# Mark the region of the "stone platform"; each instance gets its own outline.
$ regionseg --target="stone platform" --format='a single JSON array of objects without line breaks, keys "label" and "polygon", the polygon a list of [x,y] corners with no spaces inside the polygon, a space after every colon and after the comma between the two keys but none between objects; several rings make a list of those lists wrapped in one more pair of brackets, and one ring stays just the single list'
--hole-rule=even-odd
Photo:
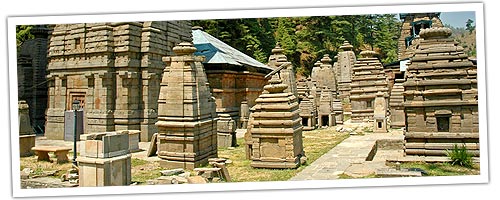
[{"label": "stone platform", "polygon": [[404,136],[401,130],[391,130],[391,133],[366,133],[366,135],[354,135],[348,138],[312,163],[290,180],[328,180],[339,179],[339,175],[344,174],[353,177],[362,177],[376,174],[378,170],[391,168],[385,165],[387,159],[398,159],[403,157],[403,152],[402,148]]}]

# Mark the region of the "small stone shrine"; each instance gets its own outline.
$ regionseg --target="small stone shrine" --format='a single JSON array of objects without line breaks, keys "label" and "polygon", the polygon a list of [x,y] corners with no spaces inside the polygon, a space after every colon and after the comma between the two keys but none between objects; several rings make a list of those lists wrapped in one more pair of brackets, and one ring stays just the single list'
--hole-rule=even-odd
[{"label": "small stone shrine", "polygon": [[[320,88],[327,87],[333,91],[337,90],[335,73],[334,70],[333,66],[331,64],[332,60],[329,56],[328,54],[325,54],[321,60],[319,66],[317,63],[313,68],[313,70],[311,75],[311,79],[315,81]],[[336,97],[336,95],[333,96]]]},{"label": "small stone shrine", "polygon": [[350,86],[352,75],[352,69],[356,61],[356,56],[353,50],[353,46],[347,41],[344,41],[344,45],[340,46],[340,51],[337,55],[337,62],[333,65],[336,72],[337,88],[339,94],[338,98],[342,100],[345,99],[349,100],[350,92]]},{"label": "small stone shrine", "polygon": [[477,73],[477,69],[469,59],[461,47],[449,37],[452,33],[449,28],[432,28],[420,30],[420,36],[423,40],[415,51],[415,56],[410,59],[410,63],[406,73],[407,78],[404,84],[404,107],[406,115],[405,151],[406,155],[433,156],[446,156],[446,149],[453,149],[456,143],[459,147],[465,146],[474,156],[479,156],[479,129],[478,106]]},{"label": "small stone shrine", "polygon": [[335,122],[336,122],[334,115],[333,104],[333,97],[332,92],[328,87],[324,87],[321,91],[320,102],[318,108],[318,126],[323,127],[328,127],[335,126]]},{"label": "small stone shrine", "polygon": [[316,128],[317,124],[316,125],[317,119],[317,108],[314,101],[314,97],[311,95],[307,95],[306,93],[302,99],[299,105],[300,111],[300,116],[302,119],[303,130],[313,130]]},{"label": "small stone shrine", "polygon": [[235,147],[236,145],[236,122],[231,118],[229,114],[220,114],[217,123],[217,139],[218,147]]},{"label": "small stone shrine", "polygon": [[387,96],[384,96],[384,93],[380,92],[379,91],[376,95],[374,102],[374,123],[373,132],[380,133],[386,133],[387,131]]},{"label": "small stone shrine", "polygon": [[297,101],[297,97],[290,92],[283,92],[288,86],[281,81],[277,76],[272,76],[272,78],[264,88],[267,93],[262,93],[256,101],[257,104],[251,108],[251,112],[249,134],[247,138],[247,154],[251,159],[251,166],[255,168],[297,168],[301,163],[305,162],[305,154],[303,149],[302,136],[302,130],[303,128],[299,114],[299,106]]},{"label": "small stone shrine", "polygon": [[382,92],[384,96],[388,96],[388,85],[385,74],[383,70],[383,67],[378,58],[374,57],[377,52],[371,51],[363,51],[360,53],[361,57],[356,62],[353,69],[354,73],[352,78],[351,89],[351,96],[350,96],[352,107],[352,122],[358,123],[367,120],[373,120],[374,110],[374,101],[377,93]]},{"label": "small stone shrine", "polygon": [[395,82],[393,87],[391,91],[389,103],[390,117],[390,127],[393,128],[400,128],[405,127],[405,123],[404,102],[404,97],[403,95],[404,89],[403,85],[404,79],[395,79]]},{"label": "small stone shrine", "polygon": [[129,136],[128,132],[121,133],[117,132],[108,132],[106,133],[102,133],[88,134],[86,140],[80,143],[80,154],[77,159],[79,170],[79,186],[82,187],[117,186],[131,185],[131,155],[129,152]]},{"label": "small stone shrine", "polygon": [[19,123],[19,140],[20,156],[24,157],[33,155],[33,151],[31,149],[35,146],[36,136],[33,132],[33,131],[31,124],[30,125],[29,107],[25,100],[22,100],[18,102],[18,111],[19,117],[18,115]]},{"label": "small stone shrine", "polygon": [[203,68],[202,62],[204,58],[192,55],[197,50],[191,43],[183,42],[172,49],[177,55],[170,57],[164,57],[163,60],[168,64],[164,70],[158,103],[158,121],[156,125],[158,128],[158,134],[157,138],[158,142],[158,157],[163,159],[160,163],[161,167],[172,168],[178,168],[193,169],[207,163],[209,158],[217,157],[217,126],[216,119],[217,117],[215,103],[211,94],[207,78]]}]

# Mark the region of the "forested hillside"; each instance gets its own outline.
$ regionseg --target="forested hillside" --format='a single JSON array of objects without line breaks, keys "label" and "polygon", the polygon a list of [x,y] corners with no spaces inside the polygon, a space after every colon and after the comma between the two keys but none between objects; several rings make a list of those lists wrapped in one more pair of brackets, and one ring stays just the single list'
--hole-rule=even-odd
[{"label": "forested hillside", "polygon": [[241,19],[207,20],[193,21],[193,26],[201,26],[208,33],[250,56],[255,58],[261,62],[266,63],[269,55],[277,42],[284,48],[289,61],[291,61],[299,74],[305,75],[309,75],[313,64],[325,54],[336,55],[344,40],[348,41],[354,46],[356,54],[363,50],[371,49],[379,52],[382,63],[389,63],[397,60],[397,41],[400,31],[400,22],[394,15],[390,14],[385,15],[367,15],[333,16],[296,17],[282,18],[257,18]]},{"label": "forested hillside", "polygon": [[460,28],[462,27],[457,28],[446,24],[445,26],[451,29],[452,31],[452,35],[451,37],[456,41],[463,47],[466,54],[470,57],[476,57],[476,33],[475,26],[470,26],[467,28]]}]

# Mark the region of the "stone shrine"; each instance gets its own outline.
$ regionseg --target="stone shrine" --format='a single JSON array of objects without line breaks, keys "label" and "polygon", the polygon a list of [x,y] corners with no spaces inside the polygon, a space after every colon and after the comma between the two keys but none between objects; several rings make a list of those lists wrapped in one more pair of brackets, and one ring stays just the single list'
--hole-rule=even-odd
[{"label": "stone shrine", "polygon": [[[316,63],[311,74],[311,79],[315,81],[320,88],[327,87],[331,90],[336,92],[337,88],[336,83],[336,77],[333,66],[331,64],[332,60],[327,53],[326,53],[320,61],[322,63],[318,65]],[[335,95],[332,97],[336,97],[336,93]]]},{"label": "stone shrine", "polygon": [[49,139],[63,140],[64,136],[64,111],[71,109],[71,102],[78,99],[82,104],[84,115],[84,129],[86,133],[125,130],[141,130],[140,141],[149,141],[153,133],[157,132],[156,126],[160,81],[164,67],[162,56],[171,55],[173,46],[182,41],[191,41],[191,25],[189,21],[174,21],[154,22],[148,21],[146,22],[91,23],[71,24],[58,24],[54,26],[50,39],[48,55],[47,79],[48,83],[48,108],[46,114],[45,136]]},{"label": "stone shrine", "polygon": [[374,102],[374,121],[373,132],[380,133],[386,133],[387,131],[387,100],[385,95],[384,97],[384,93],[380,92],[377,92]]},{"label": "stone shrine", "polygon": [[469,59],[461,47],[449,37],[452,33],[449,28],[435,28],[420,30],[420,35],[423,39],[412,57],[406,74],[407,78],[403,84],[405,101],[404,106],[406,117],[405,150],[406,155],[433,156],[446,156],[446,149],[452,149],[456,143],[460,148],[463,144],[474,156],[479,156],[479,129],[478,106],[477,73],[477,69]]},{"label": "stone shrine", "polygon": [[19,140],[20,156],[24,157],[33,155],[32,147],[34,147],[35,146],[36,136],[33,132],[32,126],[30,124],[29,107],[26,101],[19,101],[18,104],[18,110],[19,136]]},{"label": "stone shrine", "polygon": [[208,163],[208,159],[217,157],[217,136],[216,107],[214,99],[211,95],[208,81],[202,65],[203,57],[192,55],[197,50],[190,42],[184,42],[173,48],[176,56],[168,57],[164,57],[167,66],[164,70],[158,103],[158,121],[156,124],[158,128],[157,145],[158,153],[158,157],[162,158],[161,166],[168,168],[178,168],[193,169]]},{"label": "stone shrine", "polygon": [[273,76],[268,85],[264,86],[265,93],[261,94],[256,101],[257,104],[251,108],[251,117],[247,139],[247,154],[251,159],[251,166],[255,168],[297,168],[301,163],[305,162],[305,155],[302,142],[302,131],[303,127],[301,123],[300,113],[297,97],[290,92],[283,92],[288,86],[281,81],[277,76]]},{"label": "stone shrine", "polygon": [[307,131],[316,129],[317,125],[316,123],[317,121],[317,109],[316,105],[314,101],[314,96],[305,94],[300,102],[299,106],[300,112],[300,116],[302,119],[303,130]]},{"label": "stone shrine", "polygon": [[377,53],[373,51],[363,51],[360,53],[361,57],[356,62],[353,69],[354,74],[353,74],[351,86],[351,96],[350,96],[352,107],[352,122],[358,123],[367,120],[373,120],[374,108],[374,101],[377,93],[382,92],[384,96],[388,96],[388,86],[382,64],[380,62],[378,58],[373,56]]},{"label": "stone shrine", "polygon": [[353,50],[353,46],[347,41],[344,41],[344,45],[340,46],[340,51],[337,55],[337,62],[334,63],[334,68],[336,72],[336,78],[338,86],[339,99],[344,100],[345,98],[347,102],[349,102],[350,90],[351,90],[350,85],[352,77],[352,69],[356,61],[356,56]]},{"label": "stone shrine", "polygon": [[318,108],[318,126],[323,127],[328,127],[335,126],[335,122],[336,122],[334,114],[333,105],[333,96],[332,92],[328,87],[324,87],[321,91],[320,102]]},{"label": "stone shrine", "polygon": [[231,118],[229,114],[220,114],[217,123],[217,139],[218,147],[236,147],[236,122]]}]

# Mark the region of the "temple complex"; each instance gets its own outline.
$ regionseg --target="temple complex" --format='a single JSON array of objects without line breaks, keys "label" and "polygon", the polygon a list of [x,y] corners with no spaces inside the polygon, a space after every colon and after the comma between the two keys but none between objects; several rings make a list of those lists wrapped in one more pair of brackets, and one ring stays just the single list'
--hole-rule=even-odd
[{"label": "temple complex", "polygon": [[155,123],[158,128],[158,148],[158,157],[162,158],[161,166],[168,168],[180,168],[193,169],[207,163],[209,158],[217,157],[217,118],[215,102],[210,92],[208,81],[202,65],[203,57],[192,55],[197,50],[190,42],[184,42],[173,48],[177,56],[167,57],[163,57],[167,65],[164,71],[160,89],[160,95],[158,101],[158,122]]},{"label": "temple complex", "polygon": [[479,156],[479,133],[477,75],[477,69],[467,57],[462,48],[450,38],[451,32],[450,28],[432,28],[420,30],[420,35],[423,40],[415,51],[415,56],[411,58],[410,64],[407,70],[406,80],[403,84],[405,98],[404,105],[407,131],[405,135],[405,154],[410,155],[433,156],[446,156],[446,149],[453,149],[454,144],[465,145],[474,155]]},{"label": "temple complex", "polygon": [[353,74],[351,86],[351,96],[350,96],[352,107],[352,122],[362,122],[365,120],[373,120],[374,112],[374,101],[377,93],[382,92],[384,97],[388,99],[388,86],[382,64],[380,62],[378,58],[374,57],[376,53],[373,51],[364,51],[360,53],[361,57],[356,62],[353,69]]}]

